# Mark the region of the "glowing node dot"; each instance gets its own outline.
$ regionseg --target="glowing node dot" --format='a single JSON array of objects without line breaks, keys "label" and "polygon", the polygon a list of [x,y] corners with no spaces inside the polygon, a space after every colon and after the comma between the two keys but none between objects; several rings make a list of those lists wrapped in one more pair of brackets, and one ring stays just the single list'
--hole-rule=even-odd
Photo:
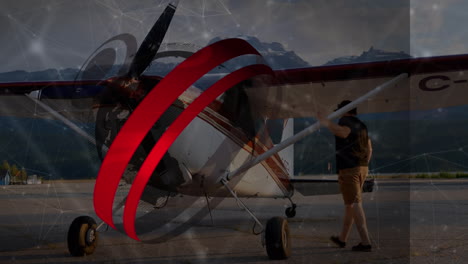
[{"label": "glowing node dot", "polygon": [[39,41],[34,41],[31,43],[30,50],[31,52],[35,54],[39,54],[43,53],[43,48],[44,50],[43,44]]},{"label": "glowing node dot", "polygon": [[205,32],[202,33],[203,38],[208,39],[210,38],[211,34],[210,33],[205,31]]}]

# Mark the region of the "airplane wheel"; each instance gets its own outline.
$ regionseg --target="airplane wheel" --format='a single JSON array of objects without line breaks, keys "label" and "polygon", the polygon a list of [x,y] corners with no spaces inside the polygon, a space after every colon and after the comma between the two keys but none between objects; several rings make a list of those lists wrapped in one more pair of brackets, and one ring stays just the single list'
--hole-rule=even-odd
[{"label": "airplane wheel", "polygon": [[265,238],[267,253],[270,259],[274,259],[278,260],[282,259],[286,259],[290,256],[291,252],[291,247],[289,229],[287,220],[281,217],[275,217],[270,219],[267,223],[265,233]]},{"label": "airplane wheel", "polygon": [[296,214],[296,211],[294,207],[288,207],[285,211],[286,216],[289,218],[294,218]]},{"label": "airplane wheel", "polygon": [[74,219],[69,229],[67,238],[68,246],[69,251],[72,256],[78,256],[91,255],[94,251],[97,246],[98,234],[96,229],[97,225],[94,219],[88,216],[81,216]]}]

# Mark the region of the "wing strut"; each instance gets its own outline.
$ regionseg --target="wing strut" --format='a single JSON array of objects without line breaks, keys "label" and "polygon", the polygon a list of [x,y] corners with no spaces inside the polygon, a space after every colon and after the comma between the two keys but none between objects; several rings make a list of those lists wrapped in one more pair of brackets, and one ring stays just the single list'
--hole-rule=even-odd
[{"label": "wing strut", "polygon": [[[225,187],[225,188],[229,190],[232,195],[240,205],[254,220],[260,227],[261,229],[261,231],[257,233],[255,231],[255,225],[252,230],[252,231],[255,235],[256,234],[264,233],[265,229],[261,222],[244,203],[240,199],[237,195],[235,191],[228,185],[228,181],[226,179],[222,179],[221,182]],[[262,245],[264,245],[264,236],[262,236]]]},{"label": "wing strut", "polygon": [[45,110],[54,117],[61,121],[67,126],[81,136],[91,143],[91,144],[96,145],[96,142],[94,138],[89,134],[75,124],[71,121],[46,104],[35,98],[30,95],[24,95],[33,101],[34,102],[39,106]]},{"label": "wing strut", "polygon": [[[265,160],[271,156],[311,134],[320,128],[321,124],[317,122],[303,130],[295,135],[288,138],[283,141],[274,147],[262,154],[258,156],[254,159],[246,163],[233,172],[229,172],[220,178],[219,182],[227,181],[243,173],[252,167],[256,165]],[[342,115],[372,97],[389,87],[395,85],[402,80],[409,77],[407,73],[402,73],[394,78],[378,86],[352,102],[340,109],[332,113],[327,117],[329,120],[334,119]]]}]

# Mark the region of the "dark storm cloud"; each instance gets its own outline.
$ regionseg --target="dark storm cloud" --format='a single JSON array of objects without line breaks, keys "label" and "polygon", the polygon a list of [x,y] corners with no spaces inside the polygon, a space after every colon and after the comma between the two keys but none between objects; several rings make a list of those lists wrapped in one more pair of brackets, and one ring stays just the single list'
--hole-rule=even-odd
[{"label": "dark storm cloud", "polygon": [[[445,27],[451,23],[445,23],[451,1],[439,5],[444,12],[439,12],[433,21],[416,20],[410,23],[410,7],[409,0],[388,1],[384,0],[359,0],[355,1],[335,0],[298,0],[294,1],[280,0],[245,1],[231,0],[210,0],[206,1],[181,1],[171,26],[165,38],[165,42],[186,42],[204,46],[215,36],[234,37],[241,35],[257,36],[262,42],[280,42],[289,50],[293,50],[312,65],[320,65],[333,58],[348,55],[357,55],[373,46],[380,49],[410,52],[410,44],[415,43],[428,49],[448,51],[451,47],[440,44],[436,34],[443,34],[444,30],[431,31],[433,27]],[[78,67],[102,43],[111,37],[121,33],[132,33],[140,42],[169,1],[157,1],[85,0],[81,1],[65,0],[60,1],[52,0],[38,1],[16,0],[3,0],[0,4],[0,55],[5,63],[0,66],[0,72],[15,70],[37,70],[52,68]],[[423,1],[415,1],[411,10],[423,10]],[[467,37],[459,35],[460,39]]]}]

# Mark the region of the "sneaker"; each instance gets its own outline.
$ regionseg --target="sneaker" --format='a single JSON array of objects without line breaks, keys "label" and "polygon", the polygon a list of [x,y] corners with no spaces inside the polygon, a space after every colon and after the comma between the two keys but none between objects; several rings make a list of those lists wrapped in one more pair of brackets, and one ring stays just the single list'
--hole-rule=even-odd
[{"label": "sneaker", "polygon": [[370,252],[372,251],[372,246],[370,245],[362,245],[362,243],[360,243],[357,245],[352,247],[352,251]]},{"label": "sneaker", "polygon": [[338,236],[331,236],[330,239],[333,243],[335,243],[338,247],[343,248],[346,246],[346,242],[341,241]]}]

